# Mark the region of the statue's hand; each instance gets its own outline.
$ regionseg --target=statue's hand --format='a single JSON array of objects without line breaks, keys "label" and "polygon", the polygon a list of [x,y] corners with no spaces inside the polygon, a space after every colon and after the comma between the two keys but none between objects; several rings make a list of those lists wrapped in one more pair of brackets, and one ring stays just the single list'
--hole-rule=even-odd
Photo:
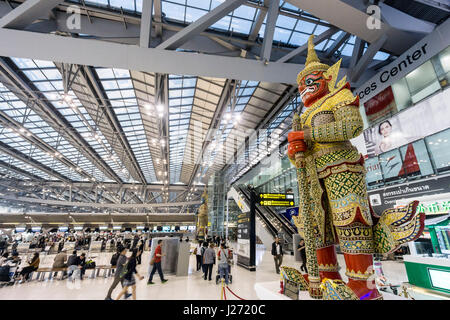
[{"label": "statue's hand", "polygon": [[290,159],[294,159],[295,158],[295,154],[299,152],[303,152],[307,150],[307,146],[303,139],[304,139],[304,132],[302,131],[293,131],[288,134],[288,140],[289,144],[288,149],[288,155]]}]

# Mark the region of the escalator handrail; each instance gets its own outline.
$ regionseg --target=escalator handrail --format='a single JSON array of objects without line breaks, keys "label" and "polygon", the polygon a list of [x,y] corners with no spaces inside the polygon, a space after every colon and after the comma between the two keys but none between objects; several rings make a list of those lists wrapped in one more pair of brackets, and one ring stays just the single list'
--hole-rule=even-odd
[{"label": "escalator handrail", "polygon": [[[259,217],[262,218],[270,231],[270,234],[271,232],[272,236],[276,236],[278,233],[277,228],[274,227],[272,222],[264,215],[262,213],[257,211]],[[247,200],[248,203],[248,199],[244,199]]]}]

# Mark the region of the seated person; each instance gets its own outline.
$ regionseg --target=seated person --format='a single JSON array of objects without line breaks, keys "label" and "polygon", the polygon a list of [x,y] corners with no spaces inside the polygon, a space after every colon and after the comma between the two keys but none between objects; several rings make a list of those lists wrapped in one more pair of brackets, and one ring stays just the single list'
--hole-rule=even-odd
[{"label": "seated person", "polygon": [[[55,256],[53,265],[52,266],[53,269],[61,268],[65,268],[67,267],[66,260],[67,262],[67,257],[66,248],[63,248],[60,253],[59,253]],[[67,273],[65,270],[63,276],[67,275]],[[57,272],[55,272],[54,276],[58,275],[57,274]]]},{"label": "seated person", "polygon": [[29,266],[23,268],[21,272],[20,271],[21,278],[20,283],[24,282],[22,281],[27,281],[29,276],[32,272],[37,270],[39,267],[40,262],[39,253],[37,252],[35,252],[32,259],[29,262]]}]

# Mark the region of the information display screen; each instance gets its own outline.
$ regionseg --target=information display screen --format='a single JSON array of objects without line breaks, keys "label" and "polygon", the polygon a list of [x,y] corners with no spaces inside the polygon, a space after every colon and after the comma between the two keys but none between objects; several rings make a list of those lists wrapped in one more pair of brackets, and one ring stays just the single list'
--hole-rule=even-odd
[{"label": "information display screen", "polygon": [[67,232],[68,231],[68,227],[59,227],[58,230],[60,232]]},{"label": "information display screen", "polygon": [[180,226],[180,230],[182,231],[186,231],[188,227],[186,226]]},{"label": "information display screen", "polygon": [[25,231],[25,227],[16,227],[15,230],[16,233],[24,232]]},{"label": "information display screen", "polygon": [[294,194],[271,193],[270,193],[261,193],[260,195],[259,193],[258,203],[263,206],[284,206],[291,207],[295,205],[294,198]]},{"label": "information display screen", "polygon": [[162,229],[163,232],[170,232],[170,226],[163,226]]},{"label": "information display screen", "polygon": [[196,226],[190,226],[189,225],[188,230],[193,231],[197,230],[196,229]]},{"label": "information display screen", "polygon": [[33,227],[31,228],[32,232],[40,232],[41,231],[41,227]]}]

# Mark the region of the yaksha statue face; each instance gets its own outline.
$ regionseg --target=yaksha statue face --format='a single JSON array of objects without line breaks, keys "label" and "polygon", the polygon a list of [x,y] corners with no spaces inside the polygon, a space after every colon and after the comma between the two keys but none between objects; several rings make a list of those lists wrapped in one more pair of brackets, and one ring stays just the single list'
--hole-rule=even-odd
[{"label": "yaksha statue face", "polygon": [[305,107],[308,107],[321,98],[329,93],[328,83],[331,79],[331,77],[326,78],[324,71],[315,71],[308,74],[301,79],[299,83],[298,88],[300,95]]},{"label": "yaksha statue face", "polygon": [[333,90],[335,85],[338,71],[339,71],[340,61],[331,67],[323,63],[321,63],[314,49],[313,36],[308,39],[308,52],[305,64],[305,68],[298,74],[297,79],[298,89],[305,107],[309,107],[326,95],[330,93],[330,90]]}]

